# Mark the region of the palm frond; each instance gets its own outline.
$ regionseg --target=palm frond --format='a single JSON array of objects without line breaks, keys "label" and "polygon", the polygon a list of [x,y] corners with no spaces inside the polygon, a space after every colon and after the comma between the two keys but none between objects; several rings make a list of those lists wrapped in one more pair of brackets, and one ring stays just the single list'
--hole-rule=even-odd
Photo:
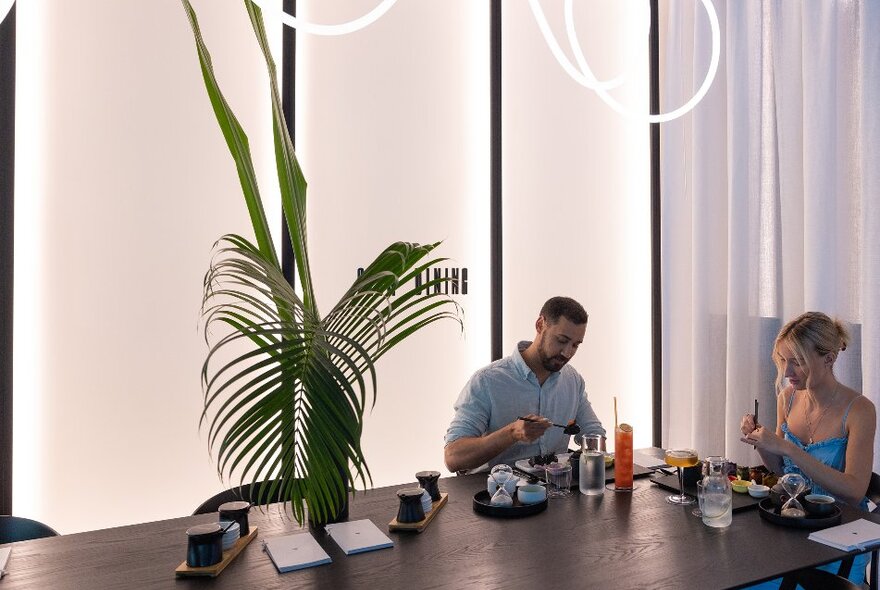
[{"label": "palm frond", "polygon": [[308,257],[306,222],[306,183],[296,158],[281,107],[275,65],[268,47],[260,9],[250,0],[244,2],[268,68],[272,106],[275,153],[284,219],[291,239],[302,296],[298,295],[281,270],[263,210],[246,135],[222,95],[190,1],[181,0],[192,27],[204,82],[219,125],[237,168],[258,245],[239,235],[225,235],[215,245],[203,288],[202,321],[208,352],[202,368],[203,404],[200,427],[207,425],[208,442],[222,480],[252,484],[252,502],[285,501],[299,524],[307,517],[319,523],[335,517],[346,501],[350,482],[372,483],[360,442],[366,408],[375,404],[377,387],[375,361],[402,340],[426,326],[445,318],[461,323],[459,305],[433,288],[446,280],[436,279],[417,286],[415,278],[444,259],[428,259],[438,243],[424,245],[396,242],[383,249],[322,320],[317,308]]}]

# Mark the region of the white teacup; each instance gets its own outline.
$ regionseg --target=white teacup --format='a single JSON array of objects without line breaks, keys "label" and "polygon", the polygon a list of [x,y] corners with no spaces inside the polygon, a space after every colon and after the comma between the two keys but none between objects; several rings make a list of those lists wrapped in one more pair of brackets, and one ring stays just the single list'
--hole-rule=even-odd
[{"label": "white teacup", "polygon": [[[503,484],[506,491],[512,496],[516,490],[519,479],[518,477],[511,475]],[[487,490],[490,496],[494,495],[498,486],[491,475],[487,477]],[[500,482],[500,475],[499,480]]]},{"label": "white teacup", "polygon": [[521,504],[533,504],[541,502],[546,499],[546,489],[544,486],[537,484],[529,484],[518,487],[517,491],[517,496]]}]

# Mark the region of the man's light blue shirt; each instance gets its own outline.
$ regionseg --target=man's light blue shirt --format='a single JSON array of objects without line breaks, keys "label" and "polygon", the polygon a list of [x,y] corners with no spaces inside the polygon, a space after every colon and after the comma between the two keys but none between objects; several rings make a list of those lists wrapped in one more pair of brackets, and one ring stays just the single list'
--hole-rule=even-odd
[{"label": "man's light blue shirt", "polygon": [[[566,424],[574,418],[584,434],[606,434],[587,398],[584,381],[575,369],[567,364],[560,371],[551,373],[543,385],[539,384],[537,377],[525,362],[521,354],[531,343],[527,341],[520,341],[512,354],[477,371],[466,384],[455,403],[455,415],[445,435],[446,444],[463,437],[478,437],[495,431],[514,421],[517,417],[532,414],[543,416],[558,424]],[[550,427],[543,436],[531,443],[517,442],[482,466],[470,471],[479,471],[500,463],[514,464],[516,460],[542,454],[567,452],[569,435],[564,434],[562,428]]]}]

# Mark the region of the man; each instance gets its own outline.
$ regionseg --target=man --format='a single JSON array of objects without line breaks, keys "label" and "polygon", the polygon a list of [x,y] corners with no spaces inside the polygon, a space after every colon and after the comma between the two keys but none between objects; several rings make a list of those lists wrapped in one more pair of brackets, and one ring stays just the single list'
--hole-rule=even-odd
[{"label": "man", "polygon": [[[536,322],[536,335],[533,342],[521,341],[512,354],[477,371],[466,384],[455,404],[455,415],[445,437],[444,458],[450,471],[479,471],[499,463],[513,464],[517,459],[566,451],[569,439],[562,428],[551,427],[551,423],[566,424],[574,418],[584,434],[606,434],[586,396],[584,381],[575,369],[567,365],[584,338],[588,316],[582,306],[571,298],[553,297],[545,303]],[[517,420],[521,416],[535,421]]]}]

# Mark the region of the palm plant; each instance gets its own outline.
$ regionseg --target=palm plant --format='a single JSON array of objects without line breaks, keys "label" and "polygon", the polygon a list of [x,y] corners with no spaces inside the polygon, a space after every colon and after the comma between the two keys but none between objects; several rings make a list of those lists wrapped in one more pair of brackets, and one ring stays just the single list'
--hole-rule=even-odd
[{"label": "palm plant", "polygon": [[236,167],[257,242],[233,234],[220,238],[204,281],[203,324],[209,351],[202,370],[204,405],[200,426],[207,425],[209,446],[216,459],[220,479],[252,484],[251,500],[258,505],[277,500],[287,501],[295,518],[302,525],[306,516],[316,523],[334,519],[345,505],[349,488],[358,478],[365,486],[372,482],[360,444],[364,414],[370,399],[374,404],[377,381],[375,363],[388,350],[418,330],[443,318],[461,322],[459,306],[436,288],[443,278],[417,285],[415,278],[442,260],[428,258],[438,243],[423,245],[397,242],[379,254],[324,317],[318,313],[310,271],[306,227],[306,182],[297,161],[281,107],[275,65],[270,52],[259,7],[249,0],[244,2],[268,68],[272,105],[275,153],[283,213],[292,246],[300,293],[289,283],[281,270],[261,201],[246,134],[222,95],[190,0],[181,0],[191,24],[207,93]]}]

